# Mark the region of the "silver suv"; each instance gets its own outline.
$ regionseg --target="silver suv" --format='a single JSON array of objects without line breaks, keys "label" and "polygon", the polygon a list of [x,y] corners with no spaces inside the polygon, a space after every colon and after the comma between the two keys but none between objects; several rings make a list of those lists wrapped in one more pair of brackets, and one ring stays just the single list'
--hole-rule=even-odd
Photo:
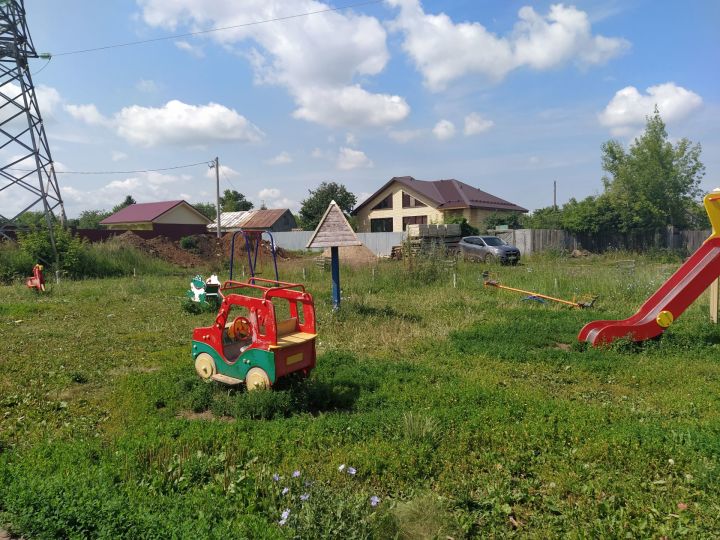
[{"label": "silver suv", "polygon": [[503,264],[510,264],[514,265],[518,263],[520,259],[520,252],[518,248],[508,244],[498,237],[494,236],[470,236],[463,237],[459,244],[460,252],[464,258],[482,260],[486,262],[499,262]]}]

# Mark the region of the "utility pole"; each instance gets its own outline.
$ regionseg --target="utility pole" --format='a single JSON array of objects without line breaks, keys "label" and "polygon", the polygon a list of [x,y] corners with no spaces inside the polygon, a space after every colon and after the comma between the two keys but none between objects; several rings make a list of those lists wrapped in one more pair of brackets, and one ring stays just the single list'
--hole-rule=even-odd
[{"label": "utility pole", "polygon": [[216,207],[217,225],[216,229],[217,239],[221,238],[221,219],[220,196],[220,179],[219,159],[217,156],[214,161],[214,166],[216,173]]},{"label": "utility pole", "polygon": [[557,210],[557,197],[556,199],[557,191],[557,182],[555,181],[553,181],[553,207],[556,212]]}]

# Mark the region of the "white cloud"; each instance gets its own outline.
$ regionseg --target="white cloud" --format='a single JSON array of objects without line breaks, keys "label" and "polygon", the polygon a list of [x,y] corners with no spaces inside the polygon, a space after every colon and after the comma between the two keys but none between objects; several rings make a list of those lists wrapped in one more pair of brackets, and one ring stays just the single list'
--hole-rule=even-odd
[{"label": "white cloud", "polygon": [[484,119],[480,114],[473,112],[466,116],[464,122],[464,134],[467,136],[478,134],[488,130],[495,125],[492,120]]},{"label": "white cloud", "polygon": [[170,144],[186,146],[199,146],[214,142],[229,141],[258,142],[264,135],[258,128],[237,112],[222,105],[214,103],[206,105],[190,105],[174,99],[160,108],[146,107],[136,105],[124,108],[114,116],[114,120],[118,134],[130,142],[148,147],[164,144]]},{"label": "white cloud", "polygon": [[36,88],[36,95],[41,112],[41,114],[51,116],[54,114],[56,107],[63,101],[59,93],[55,88],[44,85],[38,85]]},{"label": "white cloud", "polygon": [[280,165],[292,163],[293,159],[289,153],[283,150],[281,153],[270,159],[266,161],[267,164],[272,165]]},{"label": "white cloud", "polygon": [[159,89],[158,84],[154,80],[144,79],[140,79],[136,84],[136,89],[142,92],[147,93],[156,93]]},{"label": "white cloud", "polygon": [[111,159],[115,162],[120,161],[121,161],[127,158],[129,156],[125,153],[120,151],[112,151]]},{"label": "white cloud", "polygon": [[412,130],[392,130],[387,133],[391,138],[397,142],[402,143],[406,143],[410,141],[418,138],[422,136],[425,132],[425,130],[419,129]]},{"label": "white cloud", "polygon": [[257,83],[284,86],[294,98],[298,107],[294,114],[296,118],[331,126],[346,125],[383,125],[395,122],[407,116],[409,108],[403,97],[373,94],[357,85],[356,78],[376,75],[384,69],[389,57],[386,42],[386,31],[376,18],[348,10],[317,13],[332,6],[316,0],[298,0],[291,2],[280,0],[245,0],[240,10],[236,0],[217,0],[205,3],[194,0],[139,0],[144,21],[151,26],[159,26],[173,31],[181,25],[194,29],[221,26],[241,25],[250,21],[292,16],[304,12],[317,12],[312,16],[284,21],[280,24],[265,24],[240,27],[207,36],[229,48],[251,39],[256,46],[240,53],[251,61]]},{"label": "white cloud", "polygon": [[110,120],[102,115],[94,104],[76,105],[69,104],[64,107],[66,111],[74,118],[90,125],[105,126],[112,124]]},{"label": "white cloud", "polygon": [[336,163],[338,169],[343,170],[350,170],[358,168],[368,168],[373,166],[373,162],[369,159],[363,151],[353,149],[345,147],[340,148]]},{"label": "white cloud", "polygon": [[317,147],[313,149],[311,153],[311,157],[318,159],[324,158],[327,154],[321,149]]},{"label": "white cloud", "polygon": [[[63,100],[57,89],[41,84],[36,87],[36,95],[41,114],[45,120],[53,120],[57,107],[61,104]],[[10,82],[0,86],[0,91],[3,95],[2,102],[9,102],[12,100],[20,106],[24,106],[21,95],[22,94],[20,86]],[[5,118],[17,112],[17,109],[13,107],[13,110],[6,106],[0,113],[0,118]]]},{"label": "white cloud", "polygon": [[447,120],[442,119],[438,122],[433,129],[433,133],[438,140],[447,140],[452,138],[455,134],[455,127],[453,123]]},{"label": "white cloud", "polygon": [[188,53],[196,58],[204,58],[205,54],[203,48],[199,46],[195,45],[183,40],[178,40],[173,43],[177,48]]},{"label": "white cloud", "polygon": [[433,91],[444,90],[452,81],[469,74],[480,74],[494,81],[500,81],[512,70],[525,67],[541,70],[552,69],[571,62],[581,66],[603,63],[629,48],[629,42],[621,38],[610,38],[592,34],[590,22],[586,13],[572,6],[552,5],[547,15],[541,15],[528,5],[518,11],[518,21],[508,36],[498,36],[476,22],[456,23],[444,13],[436,15],[425,13],[419,0],[386,0],[390,5],[401,9],[390,27],[404,33],[403,48],[412,59],[424,77],[426,86]]},{"label": "white cloud", "polygon": [[354,126],[381,126],[402,120],[409,114],[410,108],[406,101],[399,96],[395,95],[369,93],[358,85],[335,88],[308,87],[300,90],[297,96],[299,107],[293,114],[294,117],[318,123],[329,127]]},{"label": "white cloud", "polygon": [[281,193],[279,189],[275,188],[264,188],[258,193],[258,197],[262,199],[274,199],[280,197]]},{"label": "white cloud", "polygon": [[[220,177],[232,178],[239,177],[240,173],[232,168],[221,163],[220,166]],[[214,168],[208,168],[205,174],[206,178],[213,179],[213,181],[216,177],[216,173]]]},{"label": "white cloud", "polygon": [[349,132],[346,135],[346,144],[349,146],[356,146],[358,143],[357,138],[353,133]]},{"label": "white cloud", "polygon": [[684,119],[703,104],[703,100],[699,95],[672,82],[669,82],[646,88],[646,94],[642,94],[632,85],[619,90],[598,117],[601,124],[606,127],[610,128],[612,134],[618,136],[625,136],[633,133],[645,123],[646,116],[651,115],[656,104],[664,122],[672,122]]},{"label": "white cloud", "polygon": [[275,188],[263,188],[258,194],[258,199],[262,202],[264,202],[267,208],[288,208],[292,211],[297,211],[300,207],[300,203],[292,199],[285,197],[279,189]]}]

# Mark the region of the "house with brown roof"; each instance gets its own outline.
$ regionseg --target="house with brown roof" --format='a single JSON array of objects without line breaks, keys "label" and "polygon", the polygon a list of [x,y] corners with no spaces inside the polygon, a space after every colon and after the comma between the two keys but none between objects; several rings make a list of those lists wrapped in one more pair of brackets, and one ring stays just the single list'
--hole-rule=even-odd
[{"label": "house with brown roof", "polygon": [[122,209],[101,221],[100,224],[109,229],[120,230],[147,230],[166,231],[185,227],[190,235],[204,232],[207,225],[212,221],[184,200],[175,200],[147,203],[138,203],[130,205]]},{"label": "house with brown roof", "polygon": [[428,181],[418,180],[409,176],[391,178],[387,183],[353,210],[353,215],[357,216],[358,232],[394,232],[405,231],[408,224],[421,224],[444,223],[453,218],[465,217],[472,226],[484,229],[484,221],[491,213],[525,213],[527,209],[454,179]]},{"label": "house with brown roof", "polygon": [[[259,230],[277,232],[290,231],[297,226],[295,218],[289,209],[260,209],[255,210],[232,212],[222,212],[220,217],[221,231],[226,232],[236,231],[241,229],[246,230]],[[216,232],[216,220],[206,226],[209,231]]]}]

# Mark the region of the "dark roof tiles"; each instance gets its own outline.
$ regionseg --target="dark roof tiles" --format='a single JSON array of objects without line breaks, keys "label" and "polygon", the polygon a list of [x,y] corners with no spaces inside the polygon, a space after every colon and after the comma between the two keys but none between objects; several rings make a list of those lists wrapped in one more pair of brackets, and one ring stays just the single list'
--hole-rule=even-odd
[{"label": "dark roof tiles", "polygon": [[418,180],[410,176],[393,178],[374,194],[367,199],[356,208],[353,213],[357,211],[392,183],[397,182],[409,188],[433,202],[435,207],[439,209],[468,208],[475,208],[524,212],[529,210],[454,179],[449,179],[430,181]]},{"label": "dark roof tiles", "polygon": [[100,224],[133,223],[152,221],[176,206],[184,202],[183,200],[175,200],[173,201],[167,201],[148,203],[138,203],[130,205],[122,209],[101,221]]}]

